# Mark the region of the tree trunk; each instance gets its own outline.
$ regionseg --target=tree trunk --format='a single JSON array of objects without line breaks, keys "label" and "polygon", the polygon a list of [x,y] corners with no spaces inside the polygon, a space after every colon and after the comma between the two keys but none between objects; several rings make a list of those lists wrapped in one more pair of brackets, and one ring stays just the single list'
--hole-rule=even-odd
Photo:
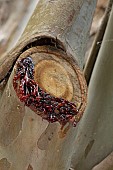
[{"label": "tree trunk", "polygon": [[[18,63],[24,58],[31,57],[35,67],[34,79],[38,83],[40,87],[52,95],[61,98],[71,101],[77,105],[78,115],[73,117],[78,123],[84,111],[86,105],[87,89],[85,80],[81,70],[84,62],[84,57],[88,35],[94,11],[96,4],[96,0],[70,0],[66,2],[65,0],[49,1],[40,0],[25,30],[16,47],[8,54],[0,58],[0,78],[1,82],[0,87],[0,102],[1,106],[0,113],[0,160],[1,158],[0,166],[6,170],[6,168],[12,170],[28,169],[41,170],[69,170],[71,161],[71,157],[74,151],[75,139],[78,126],[77,128],[73,127],[69,121],[62,129],[58,122],[50,123],[48,121],[44,120],[31,109],[25,106],[18,98],[13,86],[14,78],[16,75],[18,67]],[[39,111],[38,114],[42,115]]]},{"label": "tree trunk", "polygon": [[113,102],[113,81],[112,77],[113,69],[113,50],[112,46],[113,38],[113,5],[112,6],[112,7],[109,19],[105,33],[98,56],[93,72],[90,82],[88,92],[88,104],[85,112],[80,124],[77,135],[75,144],[75,154],[73,155],[72,166],[74,169],[78,170],[82,170],[84,169],[89,170],[91,169],[105,158],[113,151],[113,140],[112,142],[113,136],[113,108],[112,110]]}]

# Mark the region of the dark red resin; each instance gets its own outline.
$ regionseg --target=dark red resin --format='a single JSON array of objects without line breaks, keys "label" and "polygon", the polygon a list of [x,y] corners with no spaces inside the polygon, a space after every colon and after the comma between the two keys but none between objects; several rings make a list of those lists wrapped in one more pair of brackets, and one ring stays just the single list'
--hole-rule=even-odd
[{"label": "dark red resin", "polygon": [[77,108],[75,104],[64,99],[52,96],[39,87],[37,83],[34,80],[34,65],[32,60],[31,57],[27,57],[22,59],[17,63],[16,74],[13,80],[13,85],[18,97],[19,97],[20,101],[25,103],[25,105],[29,107],[38,114],[44,119],[45,119],[52,123],[57,121],[62,125],[64,126],[67,122],[72,122],[75,127],[77,123],[76,120],[72,121],[74,116],[78,114],[78,112]]}]

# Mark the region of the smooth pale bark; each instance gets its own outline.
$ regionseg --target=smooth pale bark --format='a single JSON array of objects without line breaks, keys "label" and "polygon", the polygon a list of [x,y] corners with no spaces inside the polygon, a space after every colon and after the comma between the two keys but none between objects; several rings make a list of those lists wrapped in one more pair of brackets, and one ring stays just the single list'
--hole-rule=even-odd
[{"label": "smooth pale bark", "polygon": [[113,170],[113,151],[111,154],[107,156],[104,160],[94,167],[92,170]]},{"label": "smooth pale bark", "polygon": [[[65,98],[71,101],[76,102],[80,112],[84,111],[86,104],[86,94],[87,96],[86,84],[83,75],[80,70],[83,66],[84,55],[91,22],[96,4],[96,0],[71,0],[67,1],[63,0],[52,1],[48,0],[40,0],[23,34],[16,47],[7,55],[0,58],[0,79],[2,83],[11,67],[13,70],[5,86],[1,87],[0,107],[0,154],[1,162],[6,162],[10,166],[10,170],[23,170],[31,167],[35,170],[68,170],[70,167],[71,157],[73,153],[74,149],[76,133],[77,128],[70,126],[61,130],[61,126],[57,123],[50,124],[37,115],[22,103],[18,99],[13,87],[12,82],[15,74],[16,66],[15,64],[16,60],[30,55],[34,62],[36,68],[40,66],[40,59],[45,60],[49,59],[50,64],[56,67],[57,73],[54,73],[52,78],[56,77],[58,78],[53,81],[55,85],[62,84],[64,93],[60,93],[62,98],[65,91],[69,90]],[[51,88],[47,90],[56,95],[58,95],[57,90],[61,91],[61,87],[56,85],[56,90],[52,84]],[[44,74],[47,81],[42,85],[46,86],[48,82],[51,84],[48,75]],[[42,76],[39,83],[43,83],[43,76]],[[64,81],[62,81],[60,75],[63,75]],[[72,93],[71,99],[70,97],[70,93]],[[58,73],[60,69],[61,74]],[[43,67],[45,61],[42,64]],[[47,69],[45,65],[44,69]],[[3,158],[7,158],[4,161]]]},{"label": "smooth pale bark", "polygon": [[113,151],[113,6],[111,12],[107,27],[98,57],[95,65],[89,86],[88,97],[88,104],[85,112],[80,124],[77,135],[75,145],[75,154],[73,155],[72,166],[75,170],[89,170],[93,168],[94,166],[100,162],[108,155]]}]

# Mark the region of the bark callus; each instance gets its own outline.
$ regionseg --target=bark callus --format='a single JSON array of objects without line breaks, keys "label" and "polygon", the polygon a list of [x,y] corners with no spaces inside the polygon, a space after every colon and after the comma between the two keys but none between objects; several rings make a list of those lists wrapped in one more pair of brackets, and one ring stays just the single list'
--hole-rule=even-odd
[{"label": "bark callus", "polygon": [[[45,119],[52,123],[57,121],[63,126],[68,123],[72,123],[74,127],[79,121],[82,115],[85,108],[86,100],[86,92],[85,85],[85,81],[76,63],[71,56],[67,56],[65,52],[55,47],[49,46],[39,46],[30,48],[24,52],[20,55],[15,68],[15,75],[13,81],[13,85],[16,92],[21,102],[24,102],[26,106],[30,107],[30,108],[44,119]],[[82,79],[84,81],[81,81],[81,77]]]}]

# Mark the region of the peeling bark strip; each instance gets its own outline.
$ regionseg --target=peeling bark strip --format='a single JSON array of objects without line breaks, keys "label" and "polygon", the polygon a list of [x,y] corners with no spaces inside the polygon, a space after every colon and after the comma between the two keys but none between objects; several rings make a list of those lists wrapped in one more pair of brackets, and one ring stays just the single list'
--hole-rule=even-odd
[{"label": "peeling bark strip", "polygon": [[50,123],[47,121],[36,115],[29,107],[25,107],[23,103],[19,99],[13,87],[13,81],[17,68],[17,63],[24,58],[31,57],[34,64],[34,71],[35,69],[34,78],[35,82],[45,91],[56,98],[62,98],[67,101],[74,103],[79,111],[75,120],[79,121],[83,113],[86,106],[87,91],[86,84],[82,71],[80,69],[83,65],[83,60],[86,43],[94,9],[95,5],[95,0],[68,0],[70,1],[62,0],[51,1],[49,0],[40,0],[23,34],[16,47],[7,55],[0,58],[0,77],[1,83],[5,78],[10,70],[11,72],[10,76],[2,90],[2,93],[0,97],[0,149],[1,149],[0,156],[1,158],[5,157],[11,162],[11,170],[25,170],[30,164],[34,170],[68,170],[70,167],[71,157],[74,151],[73,147],[75,143],[76,132],[77,128],[73,128],[69,123],[62,129],[58,122]]}]

